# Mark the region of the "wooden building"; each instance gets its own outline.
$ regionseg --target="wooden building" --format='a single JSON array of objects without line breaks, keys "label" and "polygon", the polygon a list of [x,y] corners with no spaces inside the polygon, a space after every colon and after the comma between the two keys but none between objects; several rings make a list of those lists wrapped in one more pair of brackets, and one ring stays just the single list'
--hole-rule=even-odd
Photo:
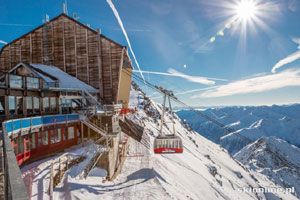
[{"label": "wooden building", "polygon": [[123,103],[125,108],[128,105],[132,66],[131,61],[128,55],[127,48],[102,35],[100,29],[96,31],[72,18],[64,14],[58,16],[4,46],[0,52],[0,72],[6,72],[21,62],[32,63],[56,66],[65,72],[69,74],[99,90],[99,96],[103,103],[111,104],[112,103]]}]

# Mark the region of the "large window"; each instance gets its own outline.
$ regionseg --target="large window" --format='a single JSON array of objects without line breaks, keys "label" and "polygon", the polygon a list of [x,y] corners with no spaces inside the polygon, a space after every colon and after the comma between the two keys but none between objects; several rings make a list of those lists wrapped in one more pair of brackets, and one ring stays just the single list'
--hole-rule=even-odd
[{"label": "large window", "polygon": [[30,139],[30,145],[31,149],[35,149],[36,148],[35,139],[35,134],[31,134]]},{"label": "large window", "polygon": [[53,144],[61,141],[61,130],[59,129],[54,129],[56,130],[51,130],[51,144]]},{"label": "large window", "polygon": [[21,97],[16,97],[17,107],[17,113],[19,114],[23,114],[23,98]]},{"label": "large window", "polygon": [[44,131],[43,133],[42,131],[42,144],[44,145],[48,145],[48,131]]},{"label": "large window", "polygon": [[34,112],[36,113],[40,113],[40,99],[37,97],[33,97],[33,104]]},{"label": "large window", "polygon": [[27,88],[32,89],[38,89],[39,87],[39,82],[38,78],[36,78],[26,77],[27,83]]},{"label": "large window", "polygon": [[44,112],[49,112],[50,111],[49,98],[48,97],[44,97],[43,100],[43,108]]},{"label": "large window", "polygon": [[21,88],[23,87],[23,83],[22,78],[21,76],[14,75],[10,75],[10,87],[13,88]]},{"label": "large window", "polygon": [[68,139],[74,139],[75,137],[74,131],[74,127],[68,127]]},{"label": "large window", "polygon": [[1,96],[0,99],[0,115],[5,115],[5,96]]},{"label": "large window", "polygon": [[56,112],[56,97],[51,97],[50,100],[50,106],[51,112]]},{"label": "large window", "polygon": [[23,154],[24,150],[23,137],[21,136],[22,137],[18,137],[18,154],[16,155]]},{"label": "large window", "polygon": [[9,96],[9,113],[11,114],[15,114],[16,108],[15,100],[15,96]]},{"label": "large window", "polygon": [[27,110],[27,114],[32,114],[33,112],[33,104],[32,97],[26,97],[26,102]]}]

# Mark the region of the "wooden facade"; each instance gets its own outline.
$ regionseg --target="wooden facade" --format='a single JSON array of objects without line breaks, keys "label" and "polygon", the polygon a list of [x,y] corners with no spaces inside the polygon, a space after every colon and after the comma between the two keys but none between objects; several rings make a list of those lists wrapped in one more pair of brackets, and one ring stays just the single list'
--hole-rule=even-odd
[{"label": "wooden facade", "polygon": [[99,90],[101,100],[105,103],[116,103],[123,99],[118,99],[118,93],[120,82],[121,70],[125,61],[130,63],[132,69],[130,58],[128,56],[126,47],[125,47],[102,35],[99,30],[98,32],[64,14],[62,14],[6,45],[0,50],[0,71],[6,72],[21,62],[33,63],[37,63],[56,66],[71,75]]}]

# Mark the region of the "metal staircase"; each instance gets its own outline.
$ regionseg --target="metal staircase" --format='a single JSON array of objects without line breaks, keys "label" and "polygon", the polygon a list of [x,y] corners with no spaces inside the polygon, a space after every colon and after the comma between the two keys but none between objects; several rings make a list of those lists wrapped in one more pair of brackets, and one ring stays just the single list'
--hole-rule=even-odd
[{"label": "metal staircase", "polygon": [[86,119],[81,121],[81,122],[94,131],[104,137],[108,137],[108,135],[107,131],[106,131],[97,125],[93,123],[89,120],[86,118]]}]

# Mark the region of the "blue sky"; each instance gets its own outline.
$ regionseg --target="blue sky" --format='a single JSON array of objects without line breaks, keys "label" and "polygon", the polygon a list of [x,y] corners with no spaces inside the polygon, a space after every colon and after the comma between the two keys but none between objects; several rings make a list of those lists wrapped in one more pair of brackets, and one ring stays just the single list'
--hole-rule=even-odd
[{"label": "blue sky", "polygon": [[[243,19],[237,15],[240,1],[212,0],[153,0],[149,1],[133,0],[112,0],[120,16],[141,69],[152,73],[143,73],[146,80],[152,83],[174,91],[180,100],[194,106],[239,105],[263,105],[299,103],[300,99],[300,28],[299,24],[300,16],[300,0],[277,0],[255,1],[255,11],[250,19]],[[37,1],[21,0],[16,1],[0,0],[0,41],[9,42],[34,28],[42,23],[43,16],[47,14],[52,18],[62,13],[62,1],[46,0]],[[80,22],[91,25],[94,29],[101,28],[103,34],[124,45],[128,46],[118,22],[106,0],[72,0],[67,1],[69,16],[76,12]],[[141,85],[148,95],[155,98],[159,101],[159,95]],[[165,73],[163,75],[153,72]],[[0,47],[4,46],[0,42]]]}]

